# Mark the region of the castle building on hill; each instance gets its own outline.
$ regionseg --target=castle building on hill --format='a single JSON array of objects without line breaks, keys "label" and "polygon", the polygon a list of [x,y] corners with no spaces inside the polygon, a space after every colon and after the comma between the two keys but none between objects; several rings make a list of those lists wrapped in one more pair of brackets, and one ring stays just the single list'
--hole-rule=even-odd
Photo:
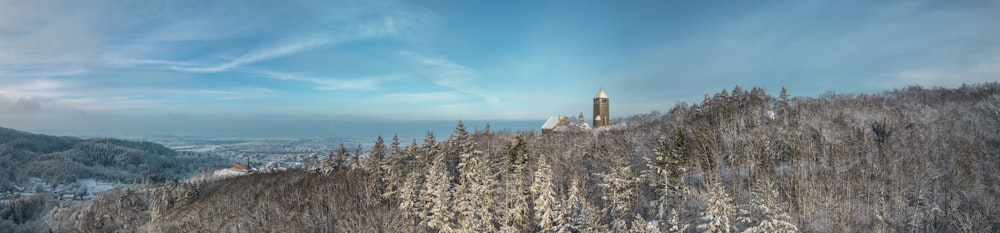
[{"label": "castle building on hill", "polygon": [[593,122],[592,124],[595,129],[600,127],[607,126],[610,120],[609,105],[609,98],[607,94],[603,91],[602,87],[593,99]]},{"label": "castle building on hill", "polygon": [[541,127],[543,136],[557,132],[577,132],[594,128],[609,126],[610,120],[609,98],[602,87],[593,99],[593,126],[586,124],[583,113],[581,112],[575,123],[568,117],[564,115],[551,116]]},{"label": "castle building on hill", "polygon": [[240,172],[250,172],[251,170],[250,160],[248,157],[245,164],[241,164],[237,162],[233,162],[232,165],[232,170]]}]

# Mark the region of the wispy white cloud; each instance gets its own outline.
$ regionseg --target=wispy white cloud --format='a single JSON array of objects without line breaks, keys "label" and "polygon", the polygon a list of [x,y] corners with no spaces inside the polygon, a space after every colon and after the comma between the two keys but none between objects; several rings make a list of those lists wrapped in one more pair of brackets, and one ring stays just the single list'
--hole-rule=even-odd
[{"label": "wispy white cloud", "polygon": [[238,88],[222,89],[207,89],[195,91],[178,90],[173,92],[177,94],[181,94],[182,98],[215,99],[232,100],[263,99],[272,97],[277,92],[269,88],[251,87],[236,87]]},{"label": "wispy white cloud", "polygon": [[51,107],[57,109],[82,110],[94,111],[95,110],[123,110],[146,109],[158,106],[161,102],[156,100],[141,98],[137,98],[126,96],[117,96],[115,97],[95,97],[67,98],[54,100]]},{"label": "wispy white cloud", "polygon": [[302,82],[318,90],[376,90],[394,78],[383,76],[367,76],[343,78],[334,71],[319,69],[320,76],[297,75],[293,70],[301,67],[261,64],[267,61],[339,45],[343,43],[373,39],[410,40],[438,22],[434,13],[404,1],[300,1],[284,3],[233,1],[120,2],[100,0],[96,2],[78,3],[43,0],[14,4],[4,4],[0,2],[0,45],[0,94],[7,103],[20,109],[65,109],[91,111],[167,108],[177,111],[201,111],[184,103],[195,99],[204,102],[271,98],[284,93],[251,83],[219,86],[217,80],[201,81],[219,77],[247,80],[267,78]]},{"label": "wispy white cloud", "polygon": [[8,97],[17,99],[44,98],[50,98],[61,97],[67,95],[67,91],[66,88],[73,85],[66,81],[62,81],[49,79],[34,79],[21,83],[9,83],[0,88],[0,95],[4,95]]},{"label": "wispy white cloud", "polygon": [[[308,25],[322,23],[321,25],[314,25],[305,32],[290,30],[288,36],[270,44],[265,43],[250,51],[230,59],[219,64],[209,65],[205,61],[195,65],[175,65],[168,68],[179,71],[205,73],[214,73],[227,71],[257,62],[283,57],[310,50],[334,45],[345,42],[386,37],[404,37],[413,35],[412,31],[418,31],[433,23],[435,18],[430,12],[399,2],[394,2],[387,4],[362,4],[358,6],[352,3],[350,7],[339,6],[334,4],[332,12],[325,12],[335,17],[326,17],[318,16],[314,19],[298,22],[293,20],[287,24],[304,24]],[[271,16],[277,21],[282,21],[284,16]],[[327,4],[317,4],[323,7]],[[293,27],[305,27],[299,25]],[[279,25],[284,27],[289,25]]]},{"label": "wispy white cloud", "polygon": [[885,74],[880,79],[876,79],[866,82],[867,84],[882,88],[898,88],[902,85],[919,85],[927,87],[956,87],[965,84],[1000,81],[1000,53],[993,59],[989,59],[976,63],[955,67],[943,66],[902,70],[892,73]]},{"label": "wispy white cloud", "polygon": [[121,56],[108,54],[102,60],[105,65],[118,68],[144,68],[162,70],[170,70],[175,69],[178,67],[192,67],[192,63],[174,61],[151,59],[131,58],[127,56]]},{"label": "wispy white cloud", "polygon": [[391,80],[391,78],[377,76],[373,77],[365,77],[348,79],[336,78],[321,78],[311,77],[288,73],[268,72],[262,72],[266,75],[275,79],[292,81],[303,82],[313,85],[315,89],[322,90],[375,90],[384,82]]},{"label": "wispy white cloud", "polygon": [[475,84],[476,81],[480,78],[478,72],[471,68],[463,66],[446,59],[417,53],[408,51],[404,51],[399,54],[419,64],[418,69],[422,70],[435,84],[453,89],[460,92],[478,96],[489,102],[495,102],[499,100],[496,97],[489,95]]},{"label": "wispy white cloud", "polygon": [[445,103],[468,99],[468,96],[453,92],[419,92],[415,93],[393,93],[382,95],[368,101],[376,103],[400,103],[417,104],[440,103]]},{"label": "wispy white cloud", "polygon": [[317,87],[317,89],[322,90],[373,90],[377,88],[379,84],[385,80],[381,78],[361,78],[363,79],[345,80],[333,80],[321,82],[321,86]]},{"label": "wispy white cloud", "polygon": [[248,64],[264,60],[285,56],[306,50],[322,46],[330,43],[335,40],[327,38],[305,38],[307,39],[296,40],[286,43],[282,43],[277,46],[262,47],[241,56],[232,59],[227,62],[217,65],[204,67],[192,66],[171,66],[170,68],[175,70],[191,72],[208,73],[222,72]]},{"label": "wispy white cloud", "polygon": [[[434,13],[402,1],[377,2],[359,1],[304,1],[277,5],[268,2],[216,1],[207,3],[193,2],[147,2],[70,4],[41,0],[26,4],[6,4],[0,11],[0,65],[45,65],[51,68],[75,65],[86,68],[110,66],[115,68],[162,69],[196,73],[213,73],[224,72],[258,62],[286,56],[342,42],[373,38],[410,36],[436,22]],[[220,61],[218,57],[229,57]]]}]

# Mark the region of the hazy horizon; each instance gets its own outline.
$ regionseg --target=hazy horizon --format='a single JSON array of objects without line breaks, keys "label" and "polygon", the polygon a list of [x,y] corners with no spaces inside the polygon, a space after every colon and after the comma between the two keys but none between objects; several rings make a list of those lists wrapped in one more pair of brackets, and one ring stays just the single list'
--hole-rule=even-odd
[{"label": "hazy horizon", "polygon": [[[280,119],[276,120],[262,118],[231,120],[216,118],[204,118],[200,120],[178,119],[155,119],[143,118],[112,125],[86,124],[76,126],[52,124],[46,125],[32,125],[20,128],[1,125],[0,126],[28,132],[61,136],[69,136],[86,138],[105,137],[132,139],[163,138],[228,138],[232,137],[249,138],[365,138],[373,139],[379,135],[387,140],[395,135],[405,142],[415,139],[421,142],[428,132],[432,132],[438,140],[446,140],[451,134],[459,121],[433,120],[405,121],[379,120],[352,120],[340,121],[333,119]],[[513,121],[507,120],[490,121],[486,120],[461,120],[470,132],[484,129],[488,123],[492,130],[530,130],[537,131],[542,122],[530,120]]]}]

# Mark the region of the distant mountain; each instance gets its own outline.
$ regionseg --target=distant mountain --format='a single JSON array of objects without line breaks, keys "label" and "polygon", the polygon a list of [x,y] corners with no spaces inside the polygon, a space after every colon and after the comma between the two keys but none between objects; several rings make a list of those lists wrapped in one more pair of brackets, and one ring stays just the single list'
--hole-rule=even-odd
[{"label": "distant mountain", "polygon": [[71,183],[82,178],[90,178],[126,182],[141,180],[162,181],[169,179],[182,179],[193,173],[212,167],[225,166],[226,161],[217,158],[180,153],[157,143],[104,138],[84,139],[73,137],[64,137],[30,133],[7,128],[0,127],[0,192],[13,191],[18,183],[24,183],[28,177],[37,177],[49,183]]}]

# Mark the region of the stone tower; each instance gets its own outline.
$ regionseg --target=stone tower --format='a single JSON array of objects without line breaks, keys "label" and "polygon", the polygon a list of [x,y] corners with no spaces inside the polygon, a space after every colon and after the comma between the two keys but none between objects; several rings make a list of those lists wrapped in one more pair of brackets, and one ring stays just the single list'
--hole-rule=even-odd
[{"label": "stone tower", "polygon": [[610,119],[609,110],[609,98],[603,90],[603,88],[594,96],[593,101],[594,105],[593,110],[593,127],[597,128],[609,125],[608,124]]}]

